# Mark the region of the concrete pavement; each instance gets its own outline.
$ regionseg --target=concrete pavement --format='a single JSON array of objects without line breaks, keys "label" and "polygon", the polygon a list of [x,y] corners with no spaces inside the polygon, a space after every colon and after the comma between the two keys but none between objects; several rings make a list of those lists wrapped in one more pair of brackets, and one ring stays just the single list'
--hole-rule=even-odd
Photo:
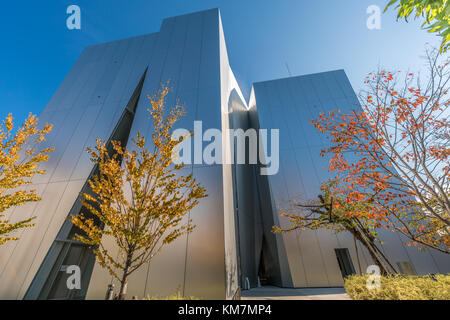
[{"label": "concrete pavement", "polygon": [[272,286],[262,286],[264,287],[253,288],[249,290],[245,290],[241,291],[241,299],[244,300],[350,300],[349,296],[346,294],[345,289],[341,287],[325,288],[283,288]]}]

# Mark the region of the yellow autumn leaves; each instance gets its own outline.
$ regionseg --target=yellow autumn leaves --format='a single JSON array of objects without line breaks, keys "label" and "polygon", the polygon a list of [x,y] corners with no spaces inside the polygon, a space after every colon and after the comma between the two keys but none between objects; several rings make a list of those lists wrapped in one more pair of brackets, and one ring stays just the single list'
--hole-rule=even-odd
[{"label": "yellow autumn leaves", "polygon": [[[166,113],[165,101],[169,91],[168,86],[164,86],[153,96],[148,96],[151,107],[149,111],[153,129],[150,149],[145,138],[139,133],[132,139],[133,145],[129,150],[118,141],[106,142],[98,139],[95,147],[87,149],[95,166],[95,171],[89,182],[89,190],[81,194],[83,206],[79,213],[68,218],[78,229],[74,239],[88,245],[95,253],[98,263],[121,282],[120,298],[125,298],[127,280],[130,274],[149,261],[167,244],[192,231],[195,226],[186,216],[206,195],[206,189],[196,182],[191,173],[182,174],[184,165],[175,165],[172,160],[180,140],[172,140],[172,127],[184,114],[184,107],[177,103]],[[34,175],[46,173],[39,167],[40,163],[47,161],[54,148],[43,148],[42,143],[53,127],[47,124],[39,130],[37,117],[31,114],[20,128],[14,128],[13,118],[10,114],[0,125],[0,245],[18,238],[16,230],[33,226],[35,217],[18,221],[14,219],[14,211],[5,211],[10,208],[40,199],[35,190],[24,190],[23,186],[30,183]],[[104,244],[107,237],[112,238],[119,252],[113,252]]]},{"label": "yellow autumn leaves", "polygon": [[[192,173],[184,175],[180,171],[185,165],[173,165],[172,154],[179,142],[171,139],[172,127],[184,114],[183,106],[177,104],[166,113],[164,106],[168,88],[164,87],[153,96],[148,96],[151,106],[149,110],[153,127],[150,148],[146,147],[146,139],[139,133],[132,139],[133,145],[130,149],[125,148],[117,141],[106,142],[98,139],[95,147],[88,150],[98,169],[89,182],[90,191],[83,194],[83,208],[80,214],[71,217],[71,222],[81,230],[74,238],[92,247],[100,265],[121,282],[120,298],[124,298],[126,285],[129,275],[153,258],[167,244],[192,231],[194,227],[191,221],[185,217],[198,203],[201,198],[206,197],[206,190],[192,177]],[[120,253],[113,252],[105,243],[106,238],[112,239]]]},{"label": "yellow autumn leaves", "polygon": [[10,113],[0,125],[0,245],[4,244],[9,241],[18,239],[16,232],[19,229],[34,226],[33,221],[35,217],[17,221],[14,217],[14,213],[6,213],[6,210],[12,207],[22,205],[26,203],[41,200],[34,190],[21,190],[20,187],[30,183],[32,177],[38,174],[44,174],[45,170],[39,169],[39,164],[48,160],[49,153],[53,151],[53,148],[38,149],[40,144],[45,140],[45,136],[51,131],[52,126],[47,124],[41,129],[38,128],[38,118],[34,115],[30,114],[23,125],[14,130],[14,124],[12,115]]}]

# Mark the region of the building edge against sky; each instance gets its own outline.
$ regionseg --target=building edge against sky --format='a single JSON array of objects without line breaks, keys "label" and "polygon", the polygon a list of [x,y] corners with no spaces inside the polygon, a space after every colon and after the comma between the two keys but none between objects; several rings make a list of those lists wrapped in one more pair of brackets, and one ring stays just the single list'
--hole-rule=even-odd
[{"label": "building edge against sky", "polygon": [[[183,172],[192,173],[208,190],[209,195],[188,215],[197,226],[193,233],[170,244],[150,263],[132,275],[128,285],[128,296],[168,295],[180,288],[185,295],[212,299],[233,298],[240,289],[258,286],[258,277],[271,284],[286,287],[317,287],[342,286],[342,263],[358,271],[354,241],[350,234],[343,233],[336,235],[328,231],[300,231],[276,236],[270,232],[272,225],[287,223],[278,214],[291,199],[316,198],[321,182],[328,178],[327,161],[318,155],[326,142],[308,122],[321,111],[337,108],[344,110],[361,107],[343,70],[254,83],[248,105],[243,97],[229,64],[222,24],[218,8],[165,19],[159,32],[87,47],[80,56],[40,115],[41,126],[45,121],[55,125],[44,146],[55,146],[55,152],[43,167],[48,174],[34,178],[29,188],[34,188],[43,199],[39,202],[12,209],[15,220],[37,215],[35,227],[19,233],[20,241],[9,241],[0,251],[0,299],[103,299],[109,284],[119,285],[97,264],[89,248],[71,240],[75,230],[66,219],[68,215],[83,210],[78,193],[87,188],[87,179],[97,172],[85,150],[97,139],[127,141],[139,131],[147,137],[152,134],[146,95],[156,92],[162,82],[171,80],[172,91],[167,105],[173,104],[176,96],[187,105],[187,114],[176,126],[192,130],[194,120],[202,121],[203,129],[252,128],[280,129],[280,169],[276,175],[260,176],[258,165],[188,165]],[[382,231],[383,251],[405,273],[445,273],[450,271],[450,258],[443,254],[406,247],[397,234]],[[82,289],[67,290],[65,265],[78,264],[82,271]],[[365,249],[359,246],[362,273],[372,262]],[[222,156],[231,153],[223,143]]]}]

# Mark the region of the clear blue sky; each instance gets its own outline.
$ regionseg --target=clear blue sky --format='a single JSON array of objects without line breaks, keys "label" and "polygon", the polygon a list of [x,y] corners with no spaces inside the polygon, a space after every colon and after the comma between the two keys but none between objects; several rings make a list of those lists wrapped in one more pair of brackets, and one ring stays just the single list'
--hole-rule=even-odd
[{"label": "clear blue sky", "polygon": [[[231,65],[246,95],[252,82],[287,77],[286,61],[293,75],[305,74],[343,68],[347,73],[356,92],[362,87],[365,75],[383,65],[394,70],[420,70],[424,63],[420,57],[423,53],[425,42],[439,45],[439,38],[420,29],[420,21],[396,21],[394,11],[381,15],[381,30],[369,30],[366,26],[367,6],[374,4],[384,8],[387,0],[192,0],[73,0],[3,1],[0,16],[0,37],[2,45],[0,52],[0,119],[11,111],[17,120],[23,120],[28,112],[39,113],[49,100],[85,46],[158,31],[162,20],[166,17],[217,7],[221,12]],[[75,3],[81,8],[82,30],[67,30],[66,25],[66,7]]]}]

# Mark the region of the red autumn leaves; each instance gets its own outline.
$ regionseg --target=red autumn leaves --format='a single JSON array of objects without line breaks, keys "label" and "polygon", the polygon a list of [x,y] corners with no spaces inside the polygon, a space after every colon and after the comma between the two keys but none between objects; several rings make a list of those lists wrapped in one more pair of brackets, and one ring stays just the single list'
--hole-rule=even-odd
[{"label": "red autumn leaves", "polygon": [[[346,112],[334,111],[320,114],[318,118],[310,122],[320,131],[330,138],[330,146],[322,151],[322,156],[329,155],[329,171],[335,174],[335,181],[330,190],[339,204],[365,203],[357,211],[349,209],[347,215],[357,216],[373,219],[375,229],[382,227],[398,231],[411,239],[410,243],[434,248],[448,253],[450,243],[449,230],[450,208],[449,164],[450,156],[450,124],[447,118],[449,111],[448,87],[449,77],[447,63],[442,66],[430,64],[430,80],[422,89],[411,72],[400,80],[401,74],[383,71],[373,74],[369,74],[365,81],[368,90],[362,94],[362,109],[350,110]],[[399,89],[399,83],[404,86]]]}]

